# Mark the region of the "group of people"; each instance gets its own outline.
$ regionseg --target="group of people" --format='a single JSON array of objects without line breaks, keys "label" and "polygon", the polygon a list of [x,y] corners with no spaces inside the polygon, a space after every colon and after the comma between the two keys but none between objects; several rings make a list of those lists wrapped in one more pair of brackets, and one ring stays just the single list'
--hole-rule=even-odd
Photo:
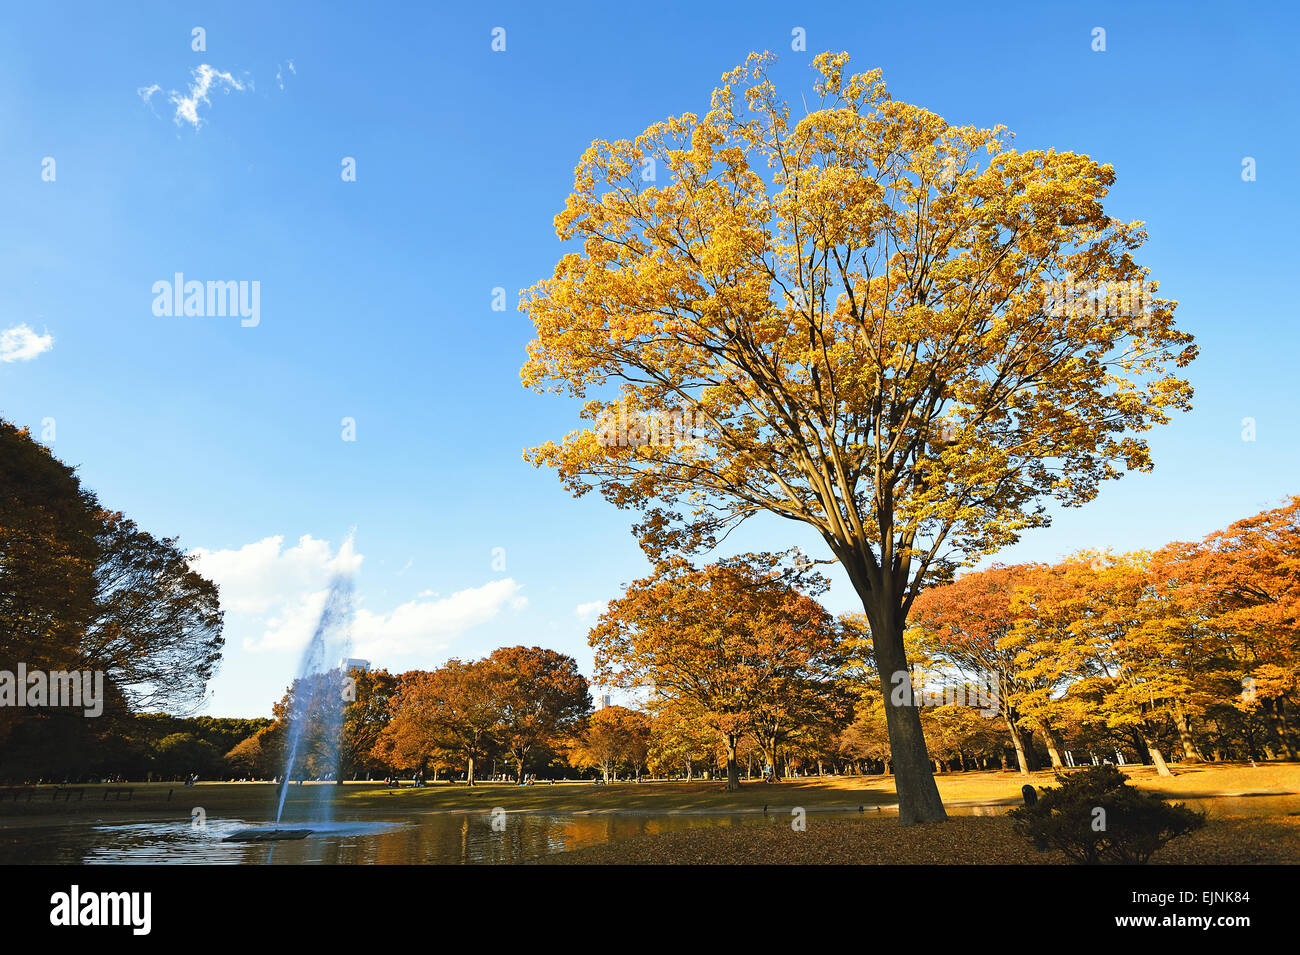
[{"label": "group of people", "polygon": [[[427,781],[423,772],[416,772],[412,778],[412,786],[415,788],[423,788],[427,785]],[[401,781],[399,776],[394,774],[384,777],[384,784],[390,788],[401,788]]]}]

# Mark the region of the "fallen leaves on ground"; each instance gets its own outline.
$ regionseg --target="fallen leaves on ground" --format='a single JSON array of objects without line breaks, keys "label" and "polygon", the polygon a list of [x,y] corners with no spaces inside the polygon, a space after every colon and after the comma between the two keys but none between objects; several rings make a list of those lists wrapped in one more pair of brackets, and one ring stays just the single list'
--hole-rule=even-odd
[{"label": "fallen leaves on ground", "polygon": [[[543,864],[614,865],[674,864],[679,865],[768,864],[917,864],[921,865],[1068,864],[1069,860],[1057,851],[1039,852],[1012,831],[1010,820],[998,817],[957,817],[944,822],[902,827],[887,819],[819,819],[810,814],[805,832],[794,832],[785,821],[678,831],[629,839],[548,856],[535,861]],[[1232,819],[1210,820],[1204,830],[1172,841],[1154,856],[1151,864],[1300,864],[1300,818],[1260,820]]]}]

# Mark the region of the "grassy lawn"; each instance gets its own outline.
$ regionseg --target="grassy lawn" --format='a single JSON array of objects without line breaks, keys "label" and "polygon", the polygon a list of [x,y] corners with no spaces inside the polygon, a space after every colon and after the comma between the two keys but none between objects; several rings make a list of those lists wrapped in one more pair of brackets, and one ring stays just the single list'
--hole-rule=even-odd
[{"label": "grassy lawn", "polygon": [[[739,792],[727,793],[719,781],[618,783],[606,786],[575,782],[520,787],[502,783],[483,783],[472,788],[444,783],[421,788],[386,789],[381,783],[313,784],[291,787],[288,803],[290,812],[318,798],[322,787],[334,788],[338,807],[345,811],[392,813],[487,811],[499,805],[509,811],[573,812],[592,811],[657,812],[757,811],[802,806],[810,810],[846,810],[888,808],[898,801],[891,776],[805,778],[773,784],[746,781]],[[269,783],[200,783],[192,789],[173,783],[125,784],[135,792],[131,801],[104,800],[104,791],[117,786],[86,785],[81,799],[53,800],[54,787],[38,787],[28,802],[26,789],[16,802],[11,794],[0,805],[0,824],[53,816],[94,819],[155,818],[187,818],[192,807],[202,805],[209,815],[265,817],[276,799],[276,786]],[[1126,767],[1136,786],[1178,798],[1249,793],[1300,794],[1300,764],[1262,763],[1257,768],[1240,764],[1208,764],[1177,766],[1172,777],[1161,778],[1150,767]],[[1037,773],[1028,779],[1014,772],[945,773],[936,778],[943,798],[950,807],[1020,803],[1022,785],[1050,786],[1054,783],[1052,772]]]}]

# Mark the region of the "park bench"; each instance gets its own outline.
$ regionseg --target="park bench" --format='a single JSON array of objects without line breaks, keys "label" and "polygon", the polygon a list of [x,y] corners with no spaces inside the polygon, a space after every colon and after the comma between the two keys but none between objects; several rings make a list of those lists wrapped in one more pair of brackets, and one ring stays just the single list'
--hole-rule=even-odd
[{"label": "park bench", "polygon": [[121,801],[124,797],[128,802],[133,800],[134,789],[127,787],[122,787],[118,788],[110,788],[104,790],[103,801],[107,801],[111,793],[116,801]]}]

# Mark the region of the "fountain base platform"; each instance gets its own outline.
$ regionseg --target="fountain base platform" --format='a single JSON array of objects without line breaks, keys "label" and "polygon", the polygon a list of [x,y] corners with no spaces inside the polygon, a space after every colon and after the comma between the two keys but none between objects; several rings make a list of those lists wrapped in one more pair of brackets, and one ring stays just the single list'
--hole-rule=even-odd
[{"label": "fountain base platform", "polygon": [[314,831],[309,829],[279,829],[249,828],[239,830],[223,838],[222,842],[256,842],[303,839]]}]

